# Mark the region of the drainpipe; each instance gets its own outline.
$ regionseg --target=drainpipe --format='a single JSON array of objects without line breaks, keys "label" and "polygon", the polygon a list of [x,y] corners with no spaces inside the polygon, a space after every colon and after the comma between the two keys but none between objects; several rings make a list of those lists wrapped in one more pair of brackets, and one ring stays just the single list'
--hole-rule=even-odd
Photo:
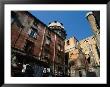
[{"label": "drainpipe", "polygon": [[54,50],[53,63],[53,74],[55,74],[55,59],[56,47],[55,49],[56,45],[56,33],[55,35],[54,46]]},{"label": "drainpipe", "polygon": [[41,49],[40,47],[41,50],[39,54],[39,59],[41,60],[43,49],[44,42],[45,36],[46,28],[45,26],[43,37],[41,44]]}]

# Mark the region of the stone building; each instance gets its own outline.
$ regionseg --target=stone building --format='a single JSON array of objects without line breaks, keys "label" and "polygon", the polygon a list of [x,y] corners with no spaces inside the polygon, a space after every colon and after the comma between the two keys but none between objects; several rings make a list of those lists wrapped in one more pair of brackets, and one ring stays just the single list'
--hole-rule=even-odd
[{"label": "stone building", "polygon": [[97,44],[96,40],[97,41],[94,35],[89,37],[85,39],[84,39],[79,42],[80,44],[80,48],[81,46],[82,51],[85,55],[88,63],[88,72],[93,72],[97,75],[95,76],[100,76],[100,55],[99,57],[100,53],[100,52],[98,48]]},{"label": "stone building", "polygon": [[[70,70],[69,69],[70,76],[79,76],[79,74],[78,74],[80,70],[81,71],[85,72],[86,73],[81,75],[84,76],[91,77],[96,76],[98,76],[99,78],[100,74],[100,12],[98,11],[91,11],[93,12],[88,12],[86,15],[86,17],[88,21],[90,24],[91,28],[93,32],[93,35],[84,39],[80,41],[76,41],[78,40],[74,37],[70,37],[72,38],[65,40],[65,51],[66,55],[65,59],[67,56],[69,60],[68,61],[68,67]],[[76,67],[77,66],[83,66],[85,67],[81,68],[77,72]],[[81,62],[81,58],[83,61],[85,62]],[[83,65],[86,64],[86,66]],[[74,73],[76,72],[77,74]]]},{"label": "stone building", "polygon": [[[60,22],[55,21],[49,24],[48,26],[32,15],[30,12],[26,11],[12,11],[11,14],[11,75],[14,76],[35,76],[39,77],[46,76],[64,76],[65,68],[64,47],[64,40],[66,37],[66,33],[64,29],[63,24],[59,23]],[[30,72],[27,74],[25,74],[25,72],[27,68],[28,65]]]},{"label": "stone building", "polygon": [[[93,49],[97,51],[93,51],[93,52],[95,56],[94,58],[95,58],[97,62],[95,66],[97,65],[100,66],[99,62],[100,63],[99,59],[100,61],[100,11],[91,11],[93,12],[88,12],[86,16],[87,19],[90,24],[94,35],[92,36],[91,36],[93,39],[92,39],[89,40],[90,44],[92,40],[93,42],[93,40],[94,39],[95,41],[96,42],[91,44],[95,44],[94,45],[94,48]],[[98,66],[97,68],[99,68],[95,71],[99,72],[97,74],[98,77],[100,73],[100,69]],[[96,55],[97,55],[97,56],[96,57]]]},{"label": "stone building", "polygon": [[70,38],[65,40],[65,56],[66,54],[65,59],[67,56],[68,60],[68,75],[72,77],[85,77],[86,75],[86,70],[87,66],[86,62],[87,64],[85,56],[82,51],[79,44],[78,40],[74,37],[72,37]]},{"label": "stone building", "polygon": [[93,38],[96,38],[97,42],[96,41],[99,51],[100,49],[100,11],[91,11],[93,12],[88,12],[86,15],[86,17],[88,21],[89,22],[95,37]]}]

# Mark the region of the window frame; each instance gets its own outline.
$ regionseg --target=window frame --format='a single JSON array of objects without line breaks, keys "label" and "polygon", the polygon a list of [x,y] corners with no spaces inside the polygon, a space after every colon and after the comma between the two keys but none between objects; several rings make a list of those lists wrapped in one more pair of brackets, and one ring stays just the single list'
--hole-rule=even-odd
[{"label": "window frame", "polygon": [[[36,39],[38,34],[38,29],[36,29],[32,27],[28,30],[28,33],[29,37]],[[32,33],[33,31],[33,35]],[[31,36],[31,34],[32,34],[32,35]]]}]

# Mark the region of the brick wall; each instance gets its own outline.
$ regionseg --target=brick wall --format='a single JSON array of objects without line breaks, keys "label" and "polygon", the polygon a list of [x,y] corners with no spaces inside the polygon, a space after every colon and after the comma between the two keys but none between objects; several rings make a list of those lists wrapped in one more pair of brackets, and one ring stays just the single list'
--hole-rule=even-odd
[{"label": "brick wall", "polygon": [[[20,50],[24,51],[24,47],[26,43],[27,39],[28,40],[34,43],[34,47],[32,55],[36,56],[37,57],[43,57],[44,47],[45,47],[44,42],[45,44],[45,38],[49,31],[51,34],[50,33],[51,43],[49,48],[50,58],[49,57],[50,61],[53,61],[53,58],[56,58],[57,53],[59,52],[57,48],[57,45],[60,44],[61,46],[62,52],[61,50],[60,54],[62,58],[62,62],[61,64],[65,63],[64,62],[64,40],[62,39],[52,31],[50,30],[43,24],[37,21],[37,22],[35,21],[37,20],[32,17],[29,17],[29,15],[27,16],[28,15],[24,12],[15,12],[18,14],[18,18],[20,18],[19,20],[23,22],[20,22],[24,24],[23,25],[24,27],[22,28],[18,27],[16,22],[13,23],[11,27],[11,46]],[[29,37],[28,32],[30,28],[33,24],[35,22],[38,24],[36,26],[38,31],[37,38],[35,39],[31,37]],[[55,38],[55,34],[56,36],[56,41]],[[24,20],[25,23],[23,23]],[[26,24],[30,23],[29,24],[29,25]],[[21,19],[23,20],[20,20]],[[29,23],[26,23],[27,22]]]}]

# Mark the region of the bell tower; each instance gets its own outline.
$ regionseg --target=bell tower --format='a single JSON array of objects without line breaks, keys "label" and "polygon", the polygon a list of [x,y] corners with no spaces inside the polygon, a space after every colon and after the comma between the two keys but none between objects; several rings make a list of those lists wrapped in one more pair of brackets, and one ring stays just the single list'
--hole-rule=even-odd
[{"label": "bell tower", "polygon": [[[98,11],[94,11],[96,12],[88,12],[86,15],[86,17],[90,24],[93,32],[96,38],[97,42],[98,49],[100,50],[100,23],[99,25],[100,21],[100,12]],[[97,16],[96,14],[97,12]],[[97,18],[97,19],[96,20],[96,18]]]}]

